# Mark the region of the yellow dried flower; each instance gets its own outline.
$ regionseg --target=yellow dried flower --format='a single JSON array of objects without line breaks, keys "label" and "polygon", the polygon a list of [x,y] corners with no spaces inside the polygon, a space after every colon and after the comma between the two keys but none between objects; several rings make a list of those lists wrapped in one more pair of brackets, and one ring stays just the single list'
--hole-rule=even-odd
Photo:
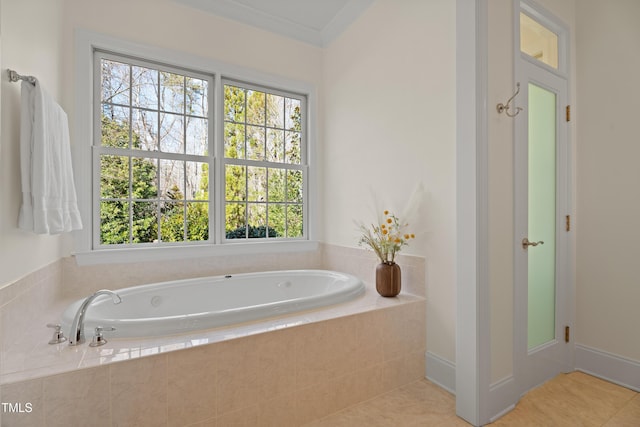
[{"label": "yellow dried flower", "polygon": [[409,224],[399,220],[394,214],[387,210],[384,210],[384,221],[379,225],[372,225],[370,229],[362,224],[360,226],[362,234],[358,245],[367,246],[375,252],[381,262],[394,262],[396,254],[400,251],[402,247],[407,245],[410,238],[414,238],[416,236],[405,231]]}]

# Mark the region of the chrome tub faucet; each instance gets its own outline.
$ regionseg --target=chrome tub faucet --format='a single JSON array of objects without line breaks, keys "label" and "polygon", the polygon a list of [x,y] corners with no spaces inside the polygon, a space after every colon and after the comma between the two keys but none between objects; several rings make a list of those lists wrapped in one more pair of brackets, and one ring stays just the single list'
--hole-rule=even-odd
[{"label": "chrome tub faucet", "polygon": [[87,310],[92,303],[98,296],[105,295],[111,295],[114,304],[118,304],[122,302],[121,297],[115,292],[108,290],[100,290],[85,299],[77,311],[72,324],[69,336],[69,345],[74,346],[85,342],[84,330],[84,318]]}]

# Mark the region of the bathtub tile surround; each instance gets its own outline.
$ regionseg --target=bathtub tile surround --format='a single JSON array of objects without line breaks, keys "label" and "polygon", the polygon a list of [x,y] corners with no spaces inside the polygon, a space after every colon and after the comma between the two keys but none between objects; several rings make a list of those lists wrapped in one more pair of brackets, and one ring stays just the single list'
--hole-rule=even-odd
[{"label": "bathtub tile surround", "polygon": [[31,403],[32,412],[29,413],[28,419],[24,418],[21,422],[18,421],[13,424],[10,423],[8,414],[3,414],[1,420],[0,425],[26,425],[30,422],[34,425],[44,425],[44,415],[45,411],[43,399],[43,381],[39,379],[37,380],[25,381],[14,386],[0,386],[0,395],[3,402],[15,403],[20,402],[26,404],[27,402]]},{"label": "bathtub tile surround", "polygon": [[[213,425],[232,425],[239,421],[255,425],[301,425],[424,377],[425,325],[405,332],[400,340],[394,337],[397,331],[425,316],[425,303],[423,299],[415,298],[382,309],[178,351],[59,374],[1,386],[3,399],[27,399],[35,404],[43,402],[35,414],[3,414],[3,421],[10,425],[85,425],[94,413],[101,419],[92,425],[187,425],[205,421]],[[353,351],[352,340],[364,343],[367,350]],[[364,331],[367,324],[381,326],[374,331]],[[308,348],[315,336],[321,340],[313,349]]]},{"label": "bathtub tile surround", "polygon": [[[424,377],[425,327],[425,300],[420,297],[425,295],[425,262],[423,258],[403,255],[398,258],[403,270],[403,291],[397,298],[382,298],[375,294],[375,257],[363,250],[321,244],[318,250],[310,253],[224,257],[178,261],[174,263],[142,263],[117,265],[77,266],[72,258],[63,259],[0,289],[0,315],[2,319],[0,349],[2,382],[0,393],[3,402],[31,402],[34,410],[28,414],[2,414],[3,426],[82,425],[94,413],[100,420],[90,425],[135,425],[146,412],[154,424],[214,426],[229,425],[301,425],[415,380]],[[97,350],[84,345],[71,349],[65,344],[50,346],[46,343],[53,333],[43,325],[57,319],[68,303],[101,288],[117,289],[138,284],[191,277],[253,271],[300,269],[331,269],[357,275],[367,283],[367,293],[357,301],[286,317],[213,330],[163,338],[115,339]]]},{"label": "bathtub tile surround", "polygon": [[[38,314],[48,310],[59,301],[60,286],[62,275],[62,270],[60,262],[54,262],[33,273],[22,278],[0,290],[0,307],[2,319],[1,326],[2,344],[9,344],[20,343],[32,339],[24,331],[32,331],[33,320],[39,317]],[[9,347],[3,345],[3,351]]]},{"label": "bathtub tile surround", "polygon": [[[56,261],[0,289],[0,373],[22,371],[33,366],[30,355],[39,353],[51,338],[54,330],[45,328],[45,324],[52,321],[56,318],[44,318],[43,314],[64,308],[61,298],[62,266],[61,261]],[[38,357],[35,365],[45,371],[52,360],[48,357],[42,358]],[[56,364],[65,362],[56,359]]]},{"label": "bathtub tile surround", "polygon": [[219,366],[219,361],[216,354],[211,351],[206,345],[185,351],[168,353],[167,390],[167,415],[170,426],[180,425],[181,421],[189,418],[201,420],[215,419],[217,414],[217,385],[218,369],[202,369],[202,367],[212,365]]},{"label": "bathtub tile surround", "polygon": [[[378,257],[371,251],[362,249],[323,244],[323,268],[352,274],[373,285],[375,290],[375,275],[376,267],[379,263]],[[425,283],[426,275],[426,263],[423,257],[415,256],[404,254],[400,254],[396,256],[396,263],[402,268],[402,288],[401,292],[424,297],[426,296],[426,287]]]},{"label": "bathtub tile surround", "polygon": [[296,355],[291,348],[298,335],[295,327],[283,330],[256,335],[250,339],[242,339],[226,341],[218,344],[218,389],[221,393],[218,397],[218,414],[222,415],[239,410],[270,397],[276,397],[295,389]]},{"label": "bathtub tile surround", "polygon": [[[64,375],[46,377],[41,380],[44,418],[45,425],[64,426],[78,426],[91,425],[96,427],[109,426],[110,416],[110,386],[110,372],[104,369],[95,368],[91,369],[74,371]],[[3,419],[10,425],[29,425],[29,414],[13,414],[5,413]]]},{"label": "bathtub tile surround", "polygon": [[81,266],[77,265],[73,257],[63,258],[64,294],[78,297],[89,295],[100,289],[119,289],[137,285],[198,277],[277,270],[300,269],[322,269],[322,251],[320,247],[314,251],[282,254],[240,255],[231,255],[178,260],[170,262],[163,261],[130,263],[85,265]]},{"label": "bathtub tile surround", "polygon": [[[62,271],[64,286],[61,290],[65,296],[73,296],[77,298],[88,295],[100,289],[118,289],[143,284],[203,276],[245,273],[259,271],[298,269],[327,269],[352,274],[371,284],[375,284],[375,269],[378,263],[376,256],[373,252],[359,248],[351,248],[321,243],[316,251],[285,254],[273,254],[238,256],[234,255],[180,260],[173,262],[149,262],[78,266],[72,256],[62,259]],[[423,257],[401,254],[395,258],[402,269],[402,292],[425,297],[426,262]]]},{"label": "bathtub tile surround", "polygon": [[112,364],[110,371],[110,385],[111,391],[110,396],[112,425],[125,426],[162,425],[166,423],[167,415],[168,392],[167,381],[167,368],[168,362],[166,356],[152,356],[152,357],[136,359],[123,363]]}]

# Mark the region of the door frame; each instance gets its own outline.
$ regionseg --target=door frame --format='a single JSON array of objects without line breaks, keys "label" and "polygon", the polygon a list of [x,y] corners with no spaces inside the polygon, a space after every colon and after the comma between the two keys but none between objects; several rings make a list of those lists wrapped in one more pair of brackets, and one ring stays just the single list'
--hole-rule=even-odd
[{"label": "door frame", "polygon": [[[457,195],[456,220],[456,356],[453,375],[455,381],[456,413],[475,426],[483,425],[498,418],[513,408],[519,399],[514,375],[491,385],[491,348],[489,259],[488,254],[488,183],[489,171],[488,156],[489,142],[488,134],[489,110],[495,111],[488,100],[488,0],[456,0],[456,191]],[[571,289],[573,295],[573,254],[569,266]],[[513,0],[513,9],[519,11],[520,0]],[[570,318],[573,322],[575,309],[572,305]],[[515,40],[519,49],[519,34],[515,34]],[[571,246],[575,246],[574,237],[570,235]],[[571,98],[571,85],[568,94]]]},{"label": "door frame", "polygon": [[488,263],[487,237],[488,231],[488,94],[488,66],[487,62],[488,42],[488,0],[456,0],[456,220],[456,354],[454,375],[456,399],[456,414],[475,426],[485,425],[495,413],[503,410],[502,405],[498,411],[492,411],[493,396],[490,390],[490,373],[491,365]]},{"label": "door frame", "polygon": [[[525,117],[517,118],[514,128],[514,185],[514,341],[514,376],[520,396],[539,384],[540,377],[547,378],[559,373],[573,370],[573,340],[564,343],[564,326],[572,327],[574,315],[574,293],[571,245],[571,231],[566,231],[564,217],[572,214],[570,128],[562,113],[570,98],[569,61],[569,29],[552,14],[528,0],[514,0],[514,62],[516,81],[521,82],[521,105],[528,105],[528,86],[529,81],[546,89],[555,89],[564,86],[560,93],[556,103],[558,120],[556,131],[557,144],[556,153],[556,294],[556,338],[554,342],[560,341],[558,345],[544,344],[539,351],[552,353],[560,362],[552,366],[544,360],[529,355],[527,336],[528,321],[527,317],[528,307],[527,251],[523,250],[521,243],[523,237],[536,238],[528,235],[527,206],[528,184],[528,132],[527,108],[522,113]],[[520,14],[521,10],[558,35],[558,70],[520,52]]]}]

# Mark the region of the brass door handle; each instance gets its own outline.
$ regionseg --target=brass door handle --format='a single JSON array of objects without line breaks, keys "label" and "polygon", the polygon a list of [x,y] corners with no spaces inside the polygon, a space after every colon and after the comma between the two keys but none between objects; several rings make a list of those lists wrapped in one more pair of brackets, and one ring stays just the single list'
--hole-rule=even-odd
[{"label": "brass door handle", "polygon": [[534,242],[530,242],[526,236],[522,241],[522,245],[523,249],[527,250],[529,246],[534,246],[534,247],[540,244],[544,244],[544,242],[542,241]]}]

